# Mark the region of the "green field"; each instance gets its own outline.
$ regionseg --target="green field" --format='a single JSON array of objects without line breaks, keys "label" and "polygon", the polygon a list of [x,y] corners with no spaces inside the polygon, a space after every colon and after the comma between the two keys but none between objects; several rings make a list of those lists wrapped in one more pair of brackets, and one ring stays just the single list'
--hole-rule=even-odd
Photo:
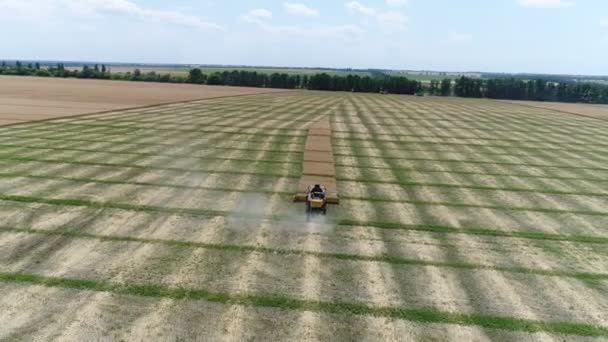
[{"label": "green field", "polygon": [[[285,93],[212,99],[27,123],[0,128],[0,309],[0,340],[68,339],[153,340],[207,339],[246,340],[521,340],[608,338],[608,122],[563,113],[488,100],[298,91]],[[332,126],[332,141],[341,205],[330,208],[326,223],[305,223],[303,205],[290,202],[302,171],[302,158],[308,125],[328,115]]]}]

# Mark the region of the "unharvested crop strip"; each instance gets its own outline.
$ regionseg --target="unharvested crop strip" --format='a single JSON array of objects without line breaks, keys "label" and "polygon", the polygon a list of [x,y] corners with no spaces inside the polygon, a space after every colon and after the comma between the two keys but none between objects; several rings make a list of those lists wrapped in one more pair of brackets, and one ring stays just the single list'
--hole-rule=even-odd
[{"label": "unharvested crop strip", "polygon": [[393,199],[387,198],[369,197],[341,196],[345,200],[366,201],[380,203],[401,203],[422,206],[438,206],[462,208],[470,208],[489,209],[505,211],[525,211],[546,213],[555,214],[569,214],[595,216],[608,216],[608,212],[602,212],[587,210],[566,210],[550,208],[519,207],[513,206],[492,205],[482,204],[457,203],[453,202],[426,201],[418,200]]},{"label": "unharvested crop strip", "polygon": [[[408,158],[404,157],[403,160],[414,161],[428,161],[433,162],[456,163],[472,164],[491,165],[502,165],[519,166],[530,167],[547,168],[570,169],[590,170],[597,171],[608,171],[608,168],[585,166],[552,165],[508,162],[500,162],[496,161],[492,162],[485,161],[465,160],[452,159],[430,158]],[[336,166],[357,168],[376,169],[405,170],[400,167],[367,166],[361,165],[356,166],[336,163]]]},{"label": "unharvested crop strip", "polygon": [[[547,153],[561,152],[584,153],[600,155],[608,155],[608,153],[604,150],[600,150],[588,149],[584,150],[580,149],[556,148],[533,147],[529,147],[513,145],[489,145],[477,144],[467,145],[448,143],[442,144],[442,146],[448,146],[452,149],[447,150],[443,149],[425,149],[423,150],[419,147],[415,149],[405,146],[418,144],[417,141],[402,141],[405,143],[384,143],[375,148],[386,150],[413,151],[443,152],[462,153],[467,152],[471,153],[471,148],[476,149],[473,151],[480,151],[473,153],[490,154],[509,154],[506,152],[487,152],[483,150],[499,149],[505,151],[522,152],[526,152],[529,154],[510,154],[511,155],[521,156],[530,155],[543,155],[541,154],[530,154],[530,152],[541,151]],[[368,148],[371,145],[363,144],[333,144],[333,146],[347,148],[355,146],[364,147]],[[335,140],[339,140],[344,139],[339,137],[334,137]],[[378,142],[370,140],[369,143],[372,144]],[[430,145],[423,141],[421,145]],[[431,142],[431,145],[436,145],[435,142]],[[390,146],[391,144],[397,145],[399,146]],[[551,142],[545,142],[548,144]]]},{"label": "unharvested crop strip", "polygon": [[[243,158],[218,157],[216,156],[198,156],[190,154],[177,154],[155,153],[133,152],[126,152],[110,151],[95,149],[59,147],[30,146],[24,145],[5,145],[0,143],[0,147],[8,148],[21,149],[41,150],[64,151],[89,152],[92,153],[102,153],[116,155],[135,155],[149,157],[169,157],[185,158],[201,160],[242,161],[261,163],[280,164],[290,164],[301,165],[301,162],[295,161],[287,161],[267,159]],[[0,151],[0,153],[5,151]]]},{"label": "unharvested crop strip", "polygon": [[51,230],[0,226],[0,232],[43,235],[48,236],[58,236],[83,239],[92,239],[111,242],[133,242],[149,244],[159,244],[184,248],[198,248],[234,252],[252,252],[275,255],[313,256],[318,258],[343,260],[361,262],[373,262],[399,265],[476,270],[482,270],[543,276],[570,278],[582,280],[608,280],[608,274],[599,273],[558,271],[545,269],[538,269],[523,267],[507,267],[491,265],[476,264],[459,261],[436,261],[406,258],[388,255],[365,255],[342,253],[332,253],[302,250],[265,247],[248,245],[240,245],[216,243],[207,243],[185,240],[140,238],[121,235],[106,235],[86,233],[71,229],[55,229]]},{"label": "unharvested crop strip", "polygon": [[[548,176],[525,174],[499,173],[493,172],[480,172],[468,171],[446,170],[427,169],[414,167],[410,168],[403,167],[403,168],[393,169],[392,170],[417,172],[426,173],[440,173],[462,175],[498,176],[521,178],[530,178],[552,180],[563,180],[584,181],[604,183],[608,181],[607,179],[580,177],[558,176]],[[366,183],[381,183],[392,184],[396,181],[387,181],[378,179],[339,177],[344,181],[352,181]],[[338,165],[335,166],[362,169],[368,168],[366,166]]]},{"label": "unharvested crop strip", "polygon": [[[494,124],[498,125],[503,124],[520,124],[522,122],[534,125],[541,125],[544,127],[564,127],[587,128],[592,128],[596,129],[598,125],[562,124],[555,124],[548,120],[523,120],[519,119],[507,120],[495,120],[457,119],[441,118],[443,117],[433,118],[424,113],[424,117],[416,116],[405,116],[401,115],[397,116],[381,115],[374,114],[374,119],[384,119],[404,121],[412,121],[435,122],[441,121],[458,123],[469,122],[471,123]],[[352,122],[339,120],[334,120],[330,123],[338,123],[349,124]]]},{"label": "unharvested crop strip", "polygon": [[[383,126],[391,125],[391,121],[403,124],[414,121],[420,121],[423,123],[439,123],[444,122],[448,125],[435,125],[439,128],[454,128],[459,129],[478,128],[486,125],[491,126],[517,126],[526,128],[542,126],[544,128],[551,128],[555,127],[558,131],[563,131],[567,128],[584,129],[598,129],[598,125],[582,124],[555,124],[550,120],[537,120],[533,121],[527,120],[519,120],[515,118],[512,120],[505,120],[501,118],[498,120],[483,120],[469,119],[458,117],[461,119],[434,118],[430,117],[425,114],[424,117],[418,116],[396,116],[378,115],[372,114],[376,121],[372,123],[359,115],[350,116],[359,119],[359,122],[346,121],[342,120],[337,120],[331,121],[336,123]],[[464,127],[458,126],[463,123],[472,123],[477,125]]]},{"label": "unharvested crop strip", "polygon": [[[558,148],[535,147],[516,145],[503,145],[481,144],[464,143],[444,142],[426,141],[414,140],[410,141],[398,140],[372,139],[345,137],[334,137],[334,140],[357,141],[376,143],[389,143],[399,145],[429,145],[452,146],[462,146],[478,148],[515,148],[521,150],[531,150],[564,151],[564,149]],[[342,146],[349,147],[353,145],[336,144],[335,146]],[[589,150],[589,152],[593,152],[595,150]],[[570,152],[576,152],[575,150]]]},{"label": "unharvested crop strip", "polygon": [[[115,202],[104,202],[71,198],[50,198],[34,196],[28,196],[0,194],[0,200],[23,203],[34,203],[64,206],[76,206],[80,207],[118,209],[134,211],[184,214],[207,217],[214,216],[224,216],[233,215],[246,218],[248,217],[270,219],[281,219],[279,215],[265,216],[227,211],[196,208],[166,207],[153,205],[143,205]],[[428,202],[424,201],[396,201],[381,199],[382,202],[389,202],[406,203],[414,205],[443,206],[462,208],[473,208],[490,209],[508,211],[526,211],[556,214],[573,214],[595,216],[608,216],[607,212],[585,211],[575,211],[546,208],[536,208],[514,207],[483,205],[477,205],[461,203]],[[355,200],[359,200],[358,198],[346,197],[344,199]],[[365,201],[362,197],[360,200]]]},{"label": "unharvested crop strip", "polygon": [[[215,145],[209,146],[215,142],[222,141],[226,138],[215,138],[206,140],[200,140],[200,143],[192,145],[187,145],[170,143],[156,142],[142,143],[126,141],[112,141],[105,139],[75,138],[37,137],[33,137],[14,135],[16,136],[0,136],[0,138],[7,137],[18,139],[26,139],[45,140],[65,142],[94,143],[101,143],[118,146],[131,145],[147,148],[152,146],[183,147],[200,147],[205,149],[220,150],[238,150],[256,152],[268,152],[281,153],[302,154],[302,150],[269,149],[246,148],[240,147],[224,147]],[[266,140],[245,140],[241,141],[231,138],[231,141],[245,142],[255,144],[273,143],[272,141]],[[4,146],[11,147],[17,147],[22,146],[19,142],[12,144],[3,144]],[[289,143],[293,145],[297,143]],[[111,151],[106,152],[111,153]]]},{"label": "unharvested crop strip", "polygon": [[6,160],[32,162],[50,163],[55,164],[60,163],[65,164],[110,167],[119,167],[148,170],[160,170],[184,172],[203,173],[231,174],[242,175],[249,175],[279,178],[299,178],[299,175],[289,174],[282,174],[266,172],[249,172],[234,170],[218,170],[194,168],[166,167],[158,166],[144,166],[132,164],[116,163],[81,161],[66,159],[48,159],[11,156],[0,156],[0,160]]},{"label": "unharvested crop strip", "polygon": [[567,191],[552,189],[538,189],[528,188],[506,187],[501,187],[477,185],[468,185],[444,183],[422,182],[400,181],[368,181],[364,180],[360,181],[338,177],[337,181],[352,181],[362,183],[391,184],[400,185],[410,187],[433,187],[440,188],[463,189],[495,191],[521,192],[526,193],[554,194],[561,195],[572,195],[598,197],[608,197],[608,192],[593,192],[571,191]]},{"label": "unharvested crop strip", "polygon": [[[214,127],[246,129],[256,129],[273,130],[298,131],[307,131],[306,129],[296,128],[269,127],[255,126],[245,126],[233,124],[223,124],[215,123],[207,124],[203,123],[199,124],[187,124],[165,123],[165,125],[171,125],[180,127],[185,126],[190,127],[198,131],[200,127]],[[109,119],[105,121],[116,123],[132,123],[135,125],[126,125],[120,127],[127,127],[131,128],[135,127],[139,129],[148,129],[145,126],[141,127],[137,126],[138,121],[126,120],[117,120]],[[93,122],[93,125],[97,125],[95,123],[101,121],[94,119],[90,119],[83,122],[85,123],[77,122],[68,122],[71,124],[86,125],[90,125],[89,122]],[[145,124],[159,124],[156,122],[142,122]],[[167,129],[165,128],[157,128],[149,127],[155,129]]]},{"label": "unharvested crop strip", "polygon": [[486,128],[466,127],[449,126],[435,125],[407,125],[391,123],[383,124],[362,122],[360,125],[371,126],[388,126],[393,127],[417,129],[424,128],[428,128],[453,130],[457,129],[462,130],[474,131],[493,132],[519,133],[530,134],[561,134],[571,136],[590,136],[608,138],[608,134],[589,133],[585,133],[569,131],[549,131],[527,130],[518,130],[504,129],[493,127]]},{"label": "unharvested crop strip", "polygon": [[[460,234],[512,238],[582,243],[599,244],[608,244],[608,237],[573,234],[562,234],[539,232],[535,231],[501,230],[479,227],[461,227],[421,224],[405,224],[397,222],[379,221],[361,221],[345,219],[341,219],[335,222],[337,227],[346,228],[357,226],[381,229],[428,232],[442,234]],[[36,197],[16,196],[3,196],[0,200],[11,201],[19,203],[38,203],[61,206],[65,205],[70,206],[116,209],[131,211],[138,211],[169,214],[187,215],[197,217],[205,217],[234,215],[234,212],[215,211],[192,209],[185,210],[152,206],[127,205],[123,204],[117,205],[80,200],[49,199]],[[255,216],[259,218],[271,221],[277,219],[281,221],[282,217],[274,216]]]},{"label": "unharvested crop strip", "polygon": [[[595,152],[592,151],[577,151],[578,154],[574,156],[569,155],[563,156],[560,154],[553,152],[553,155],[547,155],[547,152],[539,153],[521,153],[499,152],[490,152],[482,150],[468,151],[430,149],[408,148],[400,148],[360,146],[355,147],[364,148],[375,149],[383,152],[388,151],[411,152],[425,152],[439,154],[456,154],[475,157],[476,156],[487,157],[485,156],[511,157],[552,159],[569,160],[576,162],[584,161],[588,160],[603,163],[608,163],[608,156],[602,157],[588,155]],[[406,160],[409,158],[402,156],[381,156],[372,154],[356,153],[339,153],[334,153],[335,156],[344,157],[372,158],[392,160]],[[347,145],[338,145],[334,144],[333,147],[348,148],[353,148],[353,146]],[[568,151],[573,153],[575,151]]]},{"label": "unharvested crop strip", "polygon": [[260,218],[260,215],[250,214],[208,209],[194,208],[189,208],[167,207],[151,205],[142,205],[114,202],[106,202],[78,199],[65,199],[47,198],[30,196],[8,195],[0,195],[0,200],[21,203],[33,203],[54,205],[61,206],[68,206],[83,207],[103,209],[117,209],[133,211],[178,214],[185,214],[195,216],[209,217],[218,216],[227,216],[231,215],[236,217],[251,218]]},{"label": "unharvested crop strip", "polygon": [[48,175],[13,173],[0,172],[0,178],[24,178],[50,180],[55,180],[95,184],[118,185],[129,185],[170,188],[179,189],[199,190],[225,192],[250,193],[256,193],[287,196],[291,195],[291,192],[269,190],[257,189],[240,189],[216,187],[185,185],[161,182],[148,182],[126,181],[96,179],[76,177],[68,177]]},{"label": "unharvested crop strip", "polygon": [[[222,131],[214,130],[192,129],[176,129],[154,128],[150,127],[142,128],[124,127],[126,126],[112,125],[86,124],[46,122],[47,125],[52,125],[63,126],[68,125],[72,126],[76,129],[79,127],[101,127],[111,129],[126,129],[137,130],[138,132],[147,131],[156,131],[179,132],[206,133],[217,133],[236,134],[260,136],[270,136],[295,137],[305,138],[306,135],[275,134],[267,133],[252,133],[237,131]],[[72,132],[72,129],[57,129],[56,127],[40,128],[30,128],[28,129],[47,131],[52,130],[53,132],[60,131],[65,131]],[[150,132],[147,136],[154,135],[154,133]]]},{"label": "unharvested crop strip", "polygon": [[0,272],[0,282],[46,286],[47,287],[115,293],[121,295],[128,295],[157,298],[169,298],[179,300],[202,300],[224,304],[318,312],[334,314],[344,314],[360,316],[373,316],[427,323],[436,323],[478,326],[485,328],[529,332],[543,332],[584,336],[593,336],[604,337],[608,336],[608,328],[584,323],[530,320],[512,317],[476,313],[468,314],[443,311],[433,308],[391,307],[385,307],[373,306],[360,303],[313,301],[272,294],[232,294],[225,292],[214,292],[204,288],[181,288],[169,287],[153,284],[138,284],[60,277],[48,277],[31,273],[11,272]]},{"label": "unharvested crop strip", "polygon": [[[354,135],[370,135],[377,138],[367,139],[364,140],[376,140],[385,141],[385,139],[378,139],[377,136],[389,136],[419,138],[427,138],[450,139],[473,140],[502,141],[520,143],[535,143],[560,145],[569,146],[575,146],[577,145],[590,147],[588,142],[569,142],[550,140],[537,140],[519,139],[499,138],[472,136],[460,136],[424,134],[387,133],[365,132],[338,130],[333,133],[346,133]],[[594,142],[593,145],[598,146],[608,147],[608,144],[602,144]],[[556,148],[556,150],[577,151],[581,151],[564,148]],[[397,141],[405,141],[403,140],[390,140],[390,142]],[[508,146],[513,146],[510,148],[514,148],[513,145],[505,145]],[[342,139],[344,138],[336,137]],[[597,150],[599,152],[603,151]]]},{"label": "unharvested crop strip", "polygon": [[[167,122],[154,121],[132,120],[112,119],[114,118],[104,119],[91,118],[86,120],[80,120],[77,122],[69,122],[75,124],[89,124],[89,122],[95,123],[99,122],[100,123],[133,123],[133,126],[123,126],[126,127],[137,127],[137,124],[153,124],[168,125],[194,127],[228,127],[232,128],[255,129],[279,130],[294,131],[307,131],[307,129],[297,128],[272,127],[252,126],[246,126],[233,124],[207,123],[194,124],[190,123],[177,123],[167,120],[163,120]],[[289,122],[296,122],[298,121],[287,119],[275,119],[272,121]],[[250,117],[242,119],[262,119],[259,117]],[[218,116],[219,119],[226,119],[226,116]],[[272,119],[264,119],[264,121],[268,121]],[[144,129],[148,127],[140,127],[140,129]],[[309,122],[304,120],[298,120],[302,121]]]},{"label": "unharvested crop strip", "polygon": [[397,222],[379,221],[361,221],[345,219],[341,219],[335,223],[340,227],[352,227],[357,226],[393,230],[417,231],[444,234],[460,234],[496,237],[514,238],[538,240],[557,241],[582,243],[601,244],[608,244],[608,237],[576,234],[563,234],[516,230],[499,230],[491,228],[477,227],[459,227],[438,225],[422,224],[405,224]]}]

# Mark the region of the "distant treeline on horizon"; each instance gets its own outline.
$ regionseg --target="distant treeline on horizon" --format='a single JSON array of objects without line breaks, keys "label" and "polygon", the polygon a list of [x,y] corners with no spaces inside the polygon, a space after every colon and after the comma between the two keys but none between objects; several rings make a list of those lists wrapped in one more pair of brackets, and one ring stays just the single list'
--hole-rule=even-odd
[{"label": "distant treeline on horizon", "polygon": [[455,79],[431,80],[427,86],[421,82],[402,76],[389,75],[379,70],[369,70],[370,76],[349,75],[330,75],[324,72],[308,75],[277,73],[264,73],[253,71],[239,70],[205,73],[199,68],[192,68],[187,75],[177,75],[152,71],[143,73],[138,68],[131,72],[111,73],[105,65],[83,66],[81,70],[68,70],[62,62],[54,66],[43,67],[38,63],[24,64],[17,61],[11,64],[4,62],[0,65],[0,75],[10,75],[91,79],[106,79],[130,81],[216,85],[333,91],[345,91],[375,93],[406,94],[421,94],[478,98],[544,101],[573,102],[608,104],[608,84],[593,82],[559,81],[543,78],[529,79],[514,77],[481,78],[461,76]]}]

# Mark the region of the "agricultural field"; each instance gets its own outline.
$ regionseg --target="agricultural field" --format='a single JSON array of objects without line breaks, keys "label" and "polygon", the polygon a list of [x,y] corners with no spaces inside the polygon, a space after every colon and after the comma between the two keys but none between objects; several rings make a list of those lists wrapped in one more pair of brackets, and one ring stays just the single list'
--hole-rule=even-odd
[{"label": "agricultural field", "polygon": [[0,76],[0,125],[11,124],[44,119],[134,107],[200,99],[239,95],[256,94],[281,91],[286,90],[234,87],[205,86],[184,84],[173,84],[73,79],[9,76]]},{"label": "agricultural field", "polygon": [[509,102],[534,107],[547,109],[591,117],[604,120],[608,120],[608,105],[591,104],[571,103],[550,102],[530,101],[507,101]]},{"label": "agricultural field", "polygon": [[[362,76],[371,76],[371,73],[364,71],[353,71],[320,69],[306,68],[274,68],[252,67],[246,67],[230,66],[224,67],[216,66],[200,66],[199,69],[205,74],[209,74],[217,72],[221,73],[226,71],[231,72],[236,70],[241,71],[256,72],[264,74],[283,73],[290,75],[312,75],[320,73],[325,73],[332,75],[345,76],[350,74]],[[136,68],[143,72],[154,72],[162,74],[168,73],[174,75],[187,76],[190,70],[189,68],[183,67],[184,68],[177,67],[173,68],[169,67],[119,67],[110,67],[112,73],[120,73],[133,72]],[[82,68],[75,68],[74,69],[79,70]]]},{"label": "agricultural field", "polygon": [[[517,341],[560,340],[600,341],[608,335],[608,121],[497,101],[449,98],[296,91],[202,100],[108,112],[0,127],[0,228],[0,340],[142,340],[146,339],[273,340],[502,340]],[[309,125],[328,117],[340,205],[330,207],[325,222],[306,223],[303,204],[291,203],[302,173],[303,152]]]}]

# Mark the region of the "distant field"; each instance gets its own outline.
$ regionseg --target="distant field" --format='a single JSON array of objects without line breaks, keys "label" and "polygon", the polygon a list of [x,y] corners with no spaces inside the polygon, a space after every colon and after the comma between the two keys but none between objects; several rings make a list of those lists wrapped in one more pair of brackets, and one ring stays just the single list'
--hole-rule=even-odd
[{"label": "distant field", "polygon": [[106,80],[88,80],[49,78],[0,76],[0,125],[71,115],[172,102],[236,95],[283,91],[271,89],[232,87],[223,87],[192,85],[110,81]]},{"label": "distant field", "polygon": [[[371,76],[371,72],[361,71],[349,71],[333,70],[311,69],[269,68],[253,68],[245,67],[241,68],[235,67],[199,67],[204,73],[209,74],[217,72],[240,70],[269,74],[276,73],[285,73],[291,75],[309,75],[321,73],[326,73],[330,75],[346,75]],[[392,76],[403,76],[415,80],[421,81],[428,84],[431,80],[442,80],[446,78],[456,79],[459,75],[433,75],[409,73],[395,71],[386,73]],[[186,76],[190,70],[186,68],[173,68],[151,67],[139,67],[140,71],[145,72],[153,71],[159,73],[168,73],[174,75],[181,75]],[[136,67],[110,67],[111,71],[117,73],[133,72]]]},{"label": "distant field", "polygon": [[[245,67],[241,68],[235,67],[198,67],[206,74],[211,74],[209,73],[219,72],[239,70],[269,74],[276,73],[283,73],[291,75],[310,75],[324,72],[331,75],[346,75],[350,74],[362,76],[369,76],[370,72],[352,72],[333,70],[310,69],[268,68],[253,68]],[[158,73],[168,73],[176,75],[188,75],[189,69],[185,68],[168,68],[140,67],[139,69],[143,72],[147,72],[154,71]],[[132,72],[136,67],[112,67],[111,71],[116,73],[125,72]]]},{"label": "distant field", "polygon": [[[598,341],[608,338],[608,122],[554,111],[489,100],[302,91],[210,99],[0,127],[0,340],[151,340],[296,341],[423,340],[452,341]],[[303,157],[309,125],[326,117],[331,125],[331,144],[341,205],[330,208],[326,222],[306,223],[303,204],[291,203],[303,170]]]},{"label": "distant field", "polygon": [[552,102],[530,101],[507,101],[512,103],[525,105],[533,107],[553,110],[592,117],[605,120],[608,120],[608,105],[595,105],[591,104],[569,103]]}]

